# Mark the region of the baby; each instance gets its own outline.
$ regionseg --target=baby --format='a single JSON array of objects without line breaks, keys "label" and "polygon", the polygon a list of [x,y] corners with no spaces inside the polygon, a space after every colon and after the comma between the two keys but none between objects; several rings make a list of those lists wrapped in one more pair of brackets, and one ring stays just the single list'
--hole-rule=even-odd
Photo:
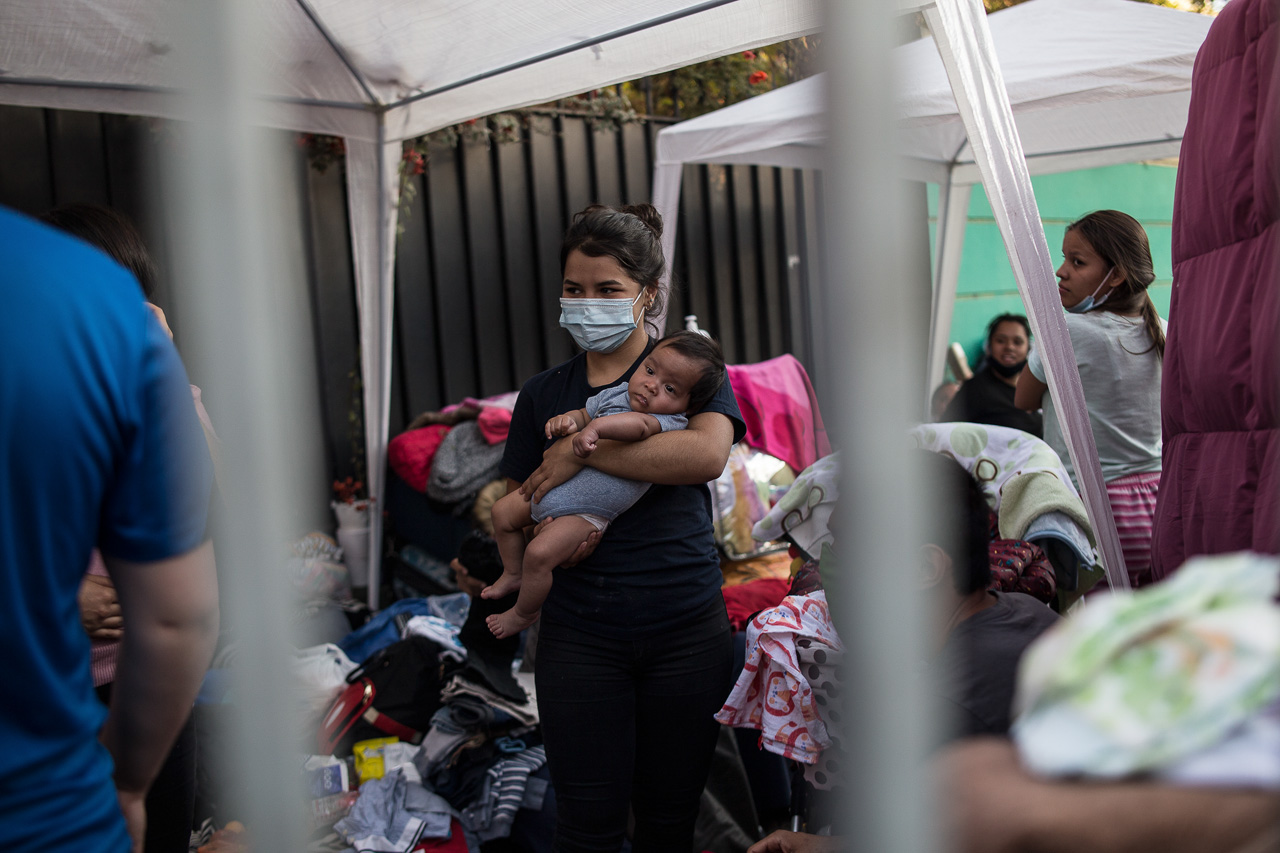
[{"label": "baby", "polygon": [[[520,632],[535,621],[550,590],[552,569],[569,559],[592,532],[603,531],[612,520],[635,503],[651,487],[649,483],[624,479],[585,466],[575,477],[551,490],[536,504],[513,491],[495,503],[492,513],[496,539],[503,563],[503,575],[480,595],[493,600],[520,589],[516,605],[504,613],[488,616],[487,625],[498,638]],[[725,364],[718,343],[695,332],[678,332],[660,341],[625,383],[619,383],[589,398],[585,408],[550,418],[545,427],[547,439],[572,435],[574,454],[585,459],[596,449],[598,440],[639,441],[663,430],[682,429],[687,425],[686,413],[695,414],[713,398],[725,380]],[[525,528],[548,517],[553,519],[526,545]]]}]

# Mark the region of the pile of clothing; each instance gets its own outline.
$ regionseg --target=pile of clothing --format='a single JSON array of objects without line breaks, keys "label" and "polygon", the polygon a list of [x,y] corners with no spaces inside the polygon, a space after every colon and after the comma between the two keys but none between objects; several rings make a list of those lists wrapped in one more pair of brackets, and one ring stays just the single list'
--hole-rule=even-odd
[{"label": "pile of clothing", "polygon": [[409,428],[391,441],[388,447],[388,462],[393,471],[413,489],[426,495],[437,506],[459,515],[465,513],[485,486],[495,480],[509,430],[517,391],[481,401],[471,398],[437,412],[424,413],[410,423]]},{"label": "pile of clothing", "polygon": [[[336,645],[299,654],[299,673],[307,683],[312,708],[321,707],[319,726],[332,725],[352,679],[358,680],[381,655],[410,641],[433,653],[422,673],[432,692],[431,702],[413,702],[425,719],[402,726],[401,736],[337,741],[333,756],[312,756],[307,767],[312,776],[324,775],[326,784],[314,788],[313,813],[319,826],[333,825],[337,844],[346,843],[358,853],[406,853],[417,850],[478,851],[483,842],[508,836],[521,808],[542,812],[548,789],[545,762],[531,679],[523,686],[512,672],[517,645],[494,639],[483,622],[489,602],[474,606],[464,593],[398,601]],[[372,709],[380,710],[376,693]]]}]

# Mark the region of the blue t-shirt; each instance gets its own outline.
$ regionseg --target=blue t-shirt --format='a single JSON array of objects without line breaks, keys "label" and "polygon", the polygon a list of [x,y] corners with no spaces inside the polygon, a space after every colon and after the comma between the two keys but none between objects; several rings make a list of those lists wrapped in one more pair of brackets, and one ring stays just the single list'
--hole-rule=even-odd
[{"label": "blue t-shirt", "polygon": [[[709,489],[704,485],[654,485],[630,508],[614,519],[591,557],[574,567],[557,569],[553,586],[541,612],[544,620],[571,623],[577,628],[613,638],[645,637],[666,631],[710,605],[719,594],[722,578],[712,527]],[[624,374],[605,386],[593,387],[587,383],[585,353],[526,381],[517,401],[499,473],[521,483],[538,467],[550,442],[545,438],[544,425],[553,416],[584,407],[588,398],[615,384],[626,381],[652,349],[653,341]],[[746,430],[728,380],[703,411],[726,414],[733,424],[735,442],[742,438]]]},{"label": "blue t-shirt", "polygon": [[95,545],[107,556],[144,563],[181,555],[202,543],[212,478],[211,465],[182,365],[171,343],[144,303],[140,287],[130,274],[89,245],[5,209],[0,209],[0,504],[0,740],[0,851],[128,851],[130,845],[112,781],[112,761],[96,738],[106,713],[94,694],[89,665],[90,645],[79,619],[77,592]]}]

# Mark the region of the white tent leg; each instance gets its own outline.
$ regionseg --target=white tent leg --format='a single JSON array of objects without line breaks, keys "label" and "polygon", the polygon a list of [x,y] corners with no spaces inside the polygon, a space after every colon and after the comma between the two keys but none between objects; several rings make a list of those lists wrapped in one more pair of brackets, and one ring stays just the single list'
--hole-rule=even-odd
[{"label": "white tent leg", "polygon": [[[655,164],[653,182],[653,204],[661,215],[663,222],[662,247],[666,265],[664,276],[660,285],[664,293],[669,293],[674,257],[683,169],[683,163],[660,163]],[[662,312],[654,318],[659,329],[664,329],[669,304],[664,299]]]},{"label": "white tent leg", "polygon": [[1050,389],[1111,588],[1128,589],[1129,584],[1114,520],[1103,479],[1074,354],[1059,301],[1050,255],[1031,185],[1030,176],[1005,85],[995,55],[988,23],[981,5],[974,0],[940,0],[925,13],[951,84],[997,222],[1000,228],[1033,331],[1044,358]]},{"label": "white tent leg", "polygon": [[[385,494],[386,452],[389,428],[394,259],[400,185],[399,180],[400,143],[347,140],[346,172],[359,319],[365,421],[367,486],[374,503],[370,513],[369,582],[368,602],[371,609],[379,609],[383,501]],[[385,141],[385,127],[379,122],[378,138]]]},{"label": "white tent leg", "polygon": [[972,185],[956,185],[949,180],[939,190],[934,286],[928,361],[928,380],[925,391],[928,396],[941,383],[945,372],[946,359],[964,241]]}]

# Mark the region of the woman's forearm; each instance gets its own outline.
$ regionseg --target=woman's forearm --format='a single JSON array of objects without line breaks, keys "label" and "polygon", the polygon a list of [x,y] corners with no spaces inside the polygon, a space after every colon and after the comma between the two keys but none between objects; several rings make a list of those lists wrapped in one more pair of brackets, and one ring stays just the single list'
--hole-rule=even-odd
[{"label": "woman's forearm", "polygon": [[690,418],[687,429],[664,432],[640,442],[601,442],[595,452],[583,462],[607,474],[664,485],[684,485],[704,483],[714,479],[723,472],[732,443],[734,427],[728,417],[718,413],[703,413]]}]

